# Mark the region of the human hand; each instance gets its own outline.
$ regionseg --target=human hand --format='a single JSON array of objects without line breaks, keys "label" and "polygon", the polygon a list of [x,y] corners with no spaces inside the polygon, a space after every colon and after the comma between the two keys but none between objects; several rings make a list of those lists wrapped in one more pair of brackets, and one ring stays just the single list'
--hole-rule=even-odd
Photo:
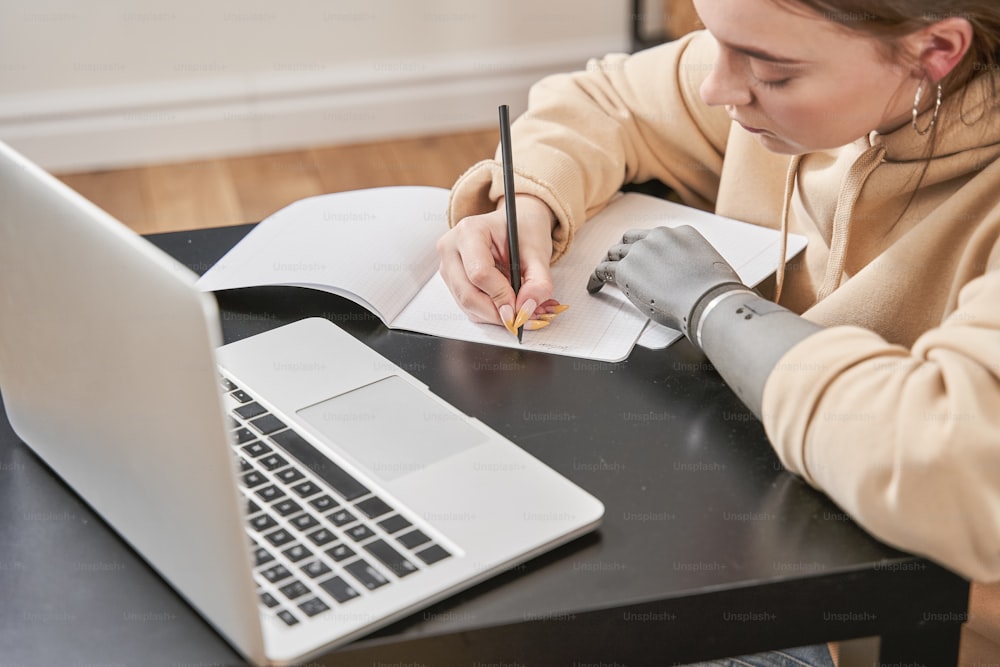
[{"label": "human hand", "polygon": [[473,321],[505,325],[513,334],[522,324],[530,330],[546,326],[550,317],[564,309],[553,297],[553,285],[549,267],[552,251],[551,231],[554,215],[545,203],[531,195],[518,195],[516,199],[521,270],[521,287],[516,297],[510,283],[506,217],[503,197],[495,211],[465,218],[439,239],[437,246],[441,261],[440,266],[441,275],[456,301]]},{"label": "human hand", "polygon": [[660,227],[649,230],[632,230],[623,235],[622,243],[609,248],[607,259],[597,266],[586,288],[592,293],[599,291],[605,282],[614,282],[640,311],[655,321],[688,335],[695,309],[706,295],[719,292],[717,288],[746,289],[737,274],[721,255],[691,226],[681,226],[676,228]]}]

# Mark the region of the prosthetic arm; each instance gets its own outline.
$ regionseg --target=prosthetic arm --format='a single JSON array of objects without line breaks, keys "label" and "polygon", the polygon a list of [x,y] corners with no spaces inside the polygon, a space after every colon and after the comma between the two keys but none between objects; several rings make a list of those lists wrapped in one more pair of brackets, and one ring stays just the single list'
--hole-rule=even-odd
[{"label": "prosthetic arm", "polygon": [[782,356],[798,342],[818,331],[821,327],[762,297],[742,283],[734,270],[698,232],[689,226],[673,228],[663,227],[626,233],[621,243],[609,249],[608,258],[597,266],[588,283],[588,291],[595,293],[607,282],[614,282],[639,309],[655,321],[680,331],[711,360],[722,377],[748,407],[760,418],[764,386],[768,377]]}]

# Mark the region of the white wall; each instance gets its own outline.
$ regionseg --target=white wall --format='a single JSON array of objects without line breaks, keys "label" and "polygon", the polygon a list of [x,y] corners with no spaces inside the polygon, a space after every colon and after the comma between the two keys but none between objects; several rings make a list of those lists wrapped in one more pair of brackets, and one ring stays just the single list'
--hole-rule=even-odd
[{"label": "white wall", "polygon": [[528,85],[547,73],[582,68],[589,57],[628,49],[629,0],[152,0],[4,0],[0,5],[0,137],[50,170],[87,169],[346,142],[484,126],[496,123],[496,105],[508,102],[515,113],[523,109]]}]

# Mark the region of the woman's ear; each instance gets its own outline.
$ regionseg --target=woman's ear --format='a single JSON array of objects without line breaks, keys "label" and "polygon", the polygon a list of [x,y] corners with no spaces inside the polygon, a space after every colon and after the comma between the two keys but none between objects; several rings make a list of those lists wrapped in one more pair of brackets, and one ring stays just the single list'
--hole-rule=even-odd
[{"label": "woman's ear", "polygon": [[959,17],[947,17],[911,35],[915,41],[917,59],[923,76],[927,77],[933,83],[939,82],[956,67],[971,47],[973,36],[973,28],[967,19]]}]

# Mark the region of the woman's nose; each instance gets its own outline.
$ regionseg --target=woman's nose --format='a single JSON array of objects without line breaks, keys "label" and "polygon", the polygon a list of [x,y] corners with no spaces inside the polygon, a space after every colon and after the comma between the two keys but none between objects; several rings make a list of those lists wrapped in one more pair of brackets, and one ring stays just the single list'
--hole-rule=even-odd
[{"label": "woman's nose", "polygon": [[746,77],[731,55],[720,52],[711,72],[701,85],[700,94],[704,102],[711,106],[746,106],[752,102],[753,96],[746,82]]}]

